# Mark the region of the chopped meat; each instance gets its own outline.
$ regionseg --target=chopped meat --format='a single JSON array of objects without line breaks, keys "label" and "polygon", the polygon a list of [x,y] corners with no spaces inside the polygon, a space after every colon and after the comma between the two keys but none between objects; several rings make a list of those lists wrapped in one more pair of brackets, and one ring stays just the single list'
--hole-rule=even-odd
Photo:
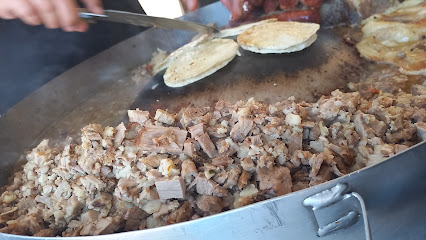
[{"label": "chopped meat", "polygon": [[66,204],[65,211],[65,218],[67,222],[68,222],[76,217],[80,212],[83,206],[83,204],[79,201],[75,195],[71,195],[73,196],[69,198]]},{"label": "chopped meat", "polygon": [[124,231],[129,231],[141,229],[141,224],[149,215],[145,211],[138,207],[131,207],[133,208],[129,208],[124,217],[124,220],[126,220],[124,228]]},{"label": "chopped meat", "polygon": [[160,165],[160,161],[163,159],[167,158],[167,155],[165,154],[156,154],[143,158],[141,158],[140,161],[144,163],[149,169],[156,168],[158,168]]},{"label": "chopped meat", "polygon": [[[35,199],[34,199],[30,197],[24,197],[26,198],[22,198],[16,205],[19,210],[19,215],[25,215],[28,211],[28,210],[32,208],[37,207],[37,203],[36,203]],[[2,214],[3,216],[3,213]]]},{"label": "chopped meat", "polygon": [[306,151],[296,150],[293,154],[291,159],[289,160],[293,163],[295,167],[299,167],[301,164],[305,165],[309,165],[309,160],[312,156],[312,153],[308,152],[310,151]]},{"label": "chopped meat", "polygon": [[117,133],[116,133],[114,141],[114,146],[117,147],[121,145],[125,137],[126,130],[127,130],[125,126],[124,127],[124,123],[120,123],[116,128]]},{"label": "chopped meat", "polygon": [[329,144],[330,149],[337,153],[340,157],[342,157],[346,164],[350,166],[354,164],[355,162],[356,153],[351,149],[350,149],[346,146],[338,146],[333,144]]},{"label": "chopped meat", "polygon": [[273,189],[278,196],[280,196],[291,192],[292,182],[289,169],[285,167],[275,167],[271,169],[265,168],[259,168],[257,171],[257,179],[259,182],[259,190],[266,190]]},{"label": "chopped meat", "polygon": [[252,129],[253,125],[253,121],[250,119],[244,117],[240,117],[238,120],[238,121],[232,128],[230,135],[233,140],[237,142],[242,142],[248,134]]},{"label": "chopped meat", "polygon": [[309,173],[307,170],[303,169],[301,169],[293,174],[292,177],[293,184],[292,189],[292,191],[296,191],[304,189],[309,187],[309,183],[311,178],[309,177]]},{"label": "chopped meat", "polygon": [[135,142],[135,146],[139,147],[145,151],[163,152],[176,153],[182,153],[183,145],[186,139],[187,131],[178,128],[172,127],[150,126],[146,127],[139,132],[137,138]]},{"label": "chopped meat", "polygon": [[119,228],[119,224],[117,224],[115,220],[111,217],[106,217],[108,218],[103,218],[99,219],[95,222],[85,225],[82,229],[80,233],[83,236],[93,236],[98,235],[109,234],[114,232]]},{"label": "chopped meat", "polygon": [[150,117],[150,113],[147,111],[141,111],[137,108],[136,110],[128,110],[128,112],[129,122],[133,122],[138,123],[142,126],[144,126],[147,121],[149,121]]},{"label": "chopped meat", "polygon": [[82,130],[82,136],[88,139],[88,140],[95,141],[97,140],[98,141],[102,140],[102,136],[103,130],[100,124],[89,124],[89,125],[84,127]]},{"label": "chopped meat", "polygon": [[237,185],[241,172],[240,168],[238,167],[234,167],[234,166],[228,171],[227,180],[225,184],[224,183],[224,188],[231,188],[236,185]]},{"label": "chopped meat", "polygon": [[154,119],[157,121],[164,123],[168,125],[172,125],[175,121],[175,116],[163,110],[159,109],[157,109]]},{"label": "chopped meat", "polygon": [[136,179],[130,178],[122,178],[117,182],[117,187],[115,191],[115,195],[121,198],[126,201],[131,201],[133,197],[138,195],[142,190],[138,185],[139,185]]},{"label": "chopped meat", "polygon": [[293,132],[289,140],[288,145],[288,150],[289,154],[293,154],[295,151],[300,150],[302,149],[303,133],[302,131],[293,131]]},{"label": "chopped meat", "polygon": [[95,191],[99,191],[103,189],[105,187],[105,183],[104,183],[93,175],[87,175],[89,176],[81,177],[80,180],[81,183],[89,193],[94,193]]},{"label": "chopped meat", "polygon": [[411,86],[411,94],[413,94],[415,96],[426,95],[426,86],[420,85],[415,85]]},{"label": "chopped meat", "polygon": [[379,137],[383,136],[387,129],[387,125],[383,122],[376,119],[375,116],[358,112],[354,117],[355,128],[357,132],[361,137],[366,138],[371,138],[376,136]]},{"label": "chopped meat", "polygon": [[323,183],[332,179],[332,171],[331,167],[326,165],[322,165],[318,173],[314,178],[313,176],[309,184],[310,186],[314,186]]},{"label": "chopped meat", "polygon": [[38,232],[35,234],[33,235],[36,237],[55,237],[57,234],[58,230],[53,228],[49,229],[43,229]]},{"label": "chopped meat", "polygon": [[134,122],[129,122],[126,126],[125,139],[128,140],[134,140],[137,136],[140,130],[142,130],[143,126],[138,123]]},{"label": "chopped meat", "polygon": [[222,139],[216,142],[216,144],[218,151],[221,156],[231,156],[236,153],[238,149],[238,145],[230,138],[224,138],[226,139]]},{"label": "chopped meat", "polygon": [[153,169],[149,170],[146,174],[146,175],[149,181],[150,180],[155,180],[163,176],[157,169]]},{"label": "chopped meat", "polygon": [[178,208],[179,206],[179,202],[175,200],[173,201],[169,201],[168,204],[161,204],[161,205],[158,211],[155,212],[151,215],[155,218],[161,218],[161,217]]},{"label": "chopped meat", "polygon": [[197,201],[196,204],[198,208],[205,212],[209,214],[213,214],[221,212],[224,206],[222,201],[219,197],[215,196],[202,195]]},{"label": "chopped meat", "polygon": [[91,202],[87,202],[88,204],[88,208],[91,209],[98,209],[98,210],[102,209],[110,204],[113,198],[114,197],[110,194],[105,192],[101,192],[98,197]]},{"label": "chopped meat", "polygon": [[417,129],[417,136],[423,141],[425,141],[426,139],[426,123],[422,122],[419,122],[415,124],[415,125]]},{"label": "chopped meat", "polygon": [[141,158],[140,161],[144,163],[149,169],[156,168],[158,168],[160,165],[160,161],[163,159],[167,158],[167,155],[165,154],[156,154],[143,158]]},{"label": "chopped meat", "polygon": [[233,163],[234,160],[231,158],[227,156],[220,156],[212,159],[212,163],[213,165],[218,167],[221,166],[226,168],[229,164]]},{"label": "chopped meat", "polygon": [[412,117],[412,119],[416,122],[426,122],[426,109],[416,109],[413,114]]},{"label": "chopped meat", "polygon": [[187,183],[189,182],[198,175],[198,172],[196,167],[193,161],[192,161],[188,159],[182,163],[182,169],[181,174],[183,178],[184,178]]},{"label": "chopped meat", "polygon": [[197,176],[195,180],[196,188],[197,193],[203,195],[211,195],[221,197],[227,196],[229,193],[226,189],[218,185],[217,183],[210,179],[206,179],[205,177]]},{"label": "chopped meat", "polygon": [[164,200],[167,199],[171,199],[175,198],[179,199],[180,198],[184,198],[185,192],[185,183],[182,177],[177,177],[176,175],[174,178],[170,179],[163,180],[159,180],[155,181],[155,185],[157,189],[160,199]]},{"label": "chopped meat", "polygon": [[189,107],[182,110],[182,116],[180,121],[181,123],[185,128],[193,125],[199,123],[199,118],[204,115],[209,111],[209,108],[203,108]]},{"label": "chopped meat", "polygon": [[[176,115],[158,109],[154,118],[139,109],[129,111],[130,123],[122,123],[115,128],[91,124],[83,128],[81,144],[77,144],[70,139],[65,142],[63,150],[49,147],[48,140],[44,140],[27,155],[27,161],[22,170],[15,174],[10,185],[5,186],[0,197],[0,232],[16,234],[42,236],[70,236],[95,235],[157,227],[203,217],[243,206],[314,186],[379,162],[402,151],[426,138],[426,101],[421,87],[416,87],[414,96],[403,92],[408,86],[389,89],[393,94],[384,93],[378,84],[368,83],[375,88],[362,93],[343,93],[337,90],[329,96],[324,96],[316,103],[297,103],[294,97],[271,105],[250,100],[240,101],[233,105],[223,101],[218,102],[214,108],[186,108]],[[401,81],[404,85],[419,80],[390,74],[394,82]]]},{"label": "chopped meat", "polygon": [[190,138],[184,142],[184,150],[183,150],[186,155],[190,157],[194,157],[196,155],[197,149],[196,141]]},{"label": "chopped meat", "polygon": [[205,132],[205,125],[204,123],[200,123],[195,125],[194,125],[190,127],[188,128],[190,129],[188,129],[191,134],[191,137],[195,139],[200,136]]},{"label": "chopped meat", "polygon": [[88,210],[88,211],[82,214],[81,217],[81,221],[86,224],[87,224],[97,221],[99,216],[99,212],[97,211],[92,210]]},{"label": "chopped meat", "polygon": [[207,133],[205,133],[195,138],[198,142],[205,153],[211,158],[213,158],[216,154],[217,150],[216,150],[215,146]]},{"label": "chopped meat", "polygon": [[243,170],[243,171],[238,181],[238,188],[241,189],[243,188],[248,184],[251,177],[251,176],[250,172]]},{"label": "chopped meat", "polygon": [[251,144],[259,146],[262,146],[263,145],[263,141],[262,140],[261,135],[257,135],[255,136],[251,136],[250,139]]},{"label": "chopped meat", "polygon": [[182,206],[177,209],[170,214],[169,215],[166,220],[166,223],[169,224],[173,224],[182,222],[190,220],[193,213],[193,209],[190,203],[186,201],[186,202],[183,203]]},{"label": "chopped meat", "polygon": [[359,104],[360,98],[359,93],[343,93],[338,90],[332,91],[332,97],[328,98],[324,96],[318,101],[319,111],[320,112],[319,117],[327,121],[331,121],[338,117],[340,110],[345,110],[351,113],[355,111],[358,104]]}]

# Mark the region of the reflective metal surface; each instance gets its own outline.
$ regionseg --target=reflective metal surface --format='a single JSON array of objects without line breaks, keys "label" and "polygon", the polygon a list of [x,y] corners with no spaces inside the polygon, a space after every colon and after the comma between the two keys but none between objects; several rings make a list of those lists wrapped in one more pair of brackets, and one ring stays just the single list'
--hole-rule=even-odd
[{"label": "reflective metal surface", "polygon": [[[275,102],[294,95],[299,100],[314,101],[320,96],[338,88],[344,88],[348,81],[357,81],[362,75],[364,63],[353,48],[348,46],[331,30],[320,30],[318,41],[305,51],[284,55],[263,56],[245,52],[226,67],[210,77],[184,88],[174,89],[165,86],[160,75],[144,79],[134,74],[137,67],[149,61],[153,52],[158,48],[169,51],[187,43],[192,36],[188,32],[151,29],[109,49],[73,68],[44,86],[18,104],[0,119],[0,185],[4,185],[21,155],[44,138],[49,138],[54,142],[61,142],[69,135],[76,137],[84,125],[91,123],[114,126],[126,119],[126,109],[133,108],[152,110],[160,107],[174,111],[183,106],[192,105],[205,106],[218,99],[233,101],[255,97],[258,101]],[[426,184],[424,180],[426,169],[426,144],[422,143],[377,165],[312,188],[224,213],[193,221],[154,229],[93,237],[80,237],[75,239],[246,239],[317,239],[317,230],[311,210],[303,205],[303,199],[334,186],[340,182],[346,183],[351,190],[357,192],[364,198],[370,221],[372,239],[423,239],[426,234],[425,224],[426,218]],[[216,22],[220,28],[228,23],[229,13],[219,2],[190,15],[184,19],[204,24]],[[364,239],[362,220],[352,226],[325,236],[320,239]],[[47,239],[0,234],[0,239]]]},{"label": "reflective metal surface", "polygon": [[157,27],[169,29],[180,29],[190,31],[205,33],[209,33],[218,32],[216,28],[192,22],[166,18],[149,16],[144,14],[139,14],[128,12],[112,10],[104,10],[104,14],[95,14],[87,12],[80,10],[80,17],[84,19],[116,22],[135,25],[139,26],[150,27]]}]

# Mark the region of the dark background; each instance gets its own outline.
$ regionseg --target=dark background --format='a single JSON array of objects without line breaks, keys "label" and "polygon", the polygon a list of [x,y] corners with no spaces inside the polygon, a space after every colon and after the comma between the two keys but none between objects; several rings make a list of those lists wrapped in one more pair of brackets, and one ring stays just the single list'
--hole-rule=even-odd
[{"label": "dark background", "polygon": [[[69,33],[59,30],[52,30],[46,29],[42,26],[35,27],[26,25],[19,20],[4,20],[0,19],[0,116],[22,99],[40,87],[45,83],[88,58],[117,43],[142,32],[146,28],[123,24],[100,22],[91,25],[90,31],[84,33]],[[105,9],[110,9],[142,13],[144,13],[137,0],[103,0]],[[199,7],[203,6],[216,1],[213,0],[200,0]]]}]

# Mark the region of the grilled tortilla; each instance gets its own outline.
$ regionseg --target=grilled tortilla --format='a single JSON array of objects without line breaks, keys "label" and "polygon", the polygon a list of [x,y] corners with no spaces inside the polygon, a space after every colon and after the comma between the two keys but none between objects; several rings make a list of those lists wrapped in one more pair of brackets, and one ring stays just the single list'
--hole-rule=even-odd
[{"label": "grilled tortilla", "polygon": [[302,50],[310,46],[317,38],[316,33],[319,29],[319,24],[311,23],[287,22],[270,22],[252,27],[248,29],[237,37],[237,41],[243,49],[257,53],[267,54],[270,53],[288,53]]},{"label": "grilled tortilla", "polygon": [[248,29],[252,27],[264,24],[270,22],[275,22],[278,20],[275,18],[270,18],[272,19],[268,19],[257,22],[241,25],[237,27],[225,29],[221,30],[217,35],[218,38],[223,38],[236,36],[242,33]]},{"label": "grilled tortilla", "polygon": [[184,52],[178,55],[168,67],[164,75],[165,84],[170,87],[181,87],[190,84],[210,75],[227,65],[237,54],[239,46],[234,40],[228,39],[214,39],[194,47],[190,50]]},{"label": "grilled tortilla", "polygon": [[202,35],[198,38],[188,43],[169,54],[165,59],[157,64],[154,64],[153,69],[153,73],[154,75],[161,71],[165,69],[180,55],[188,51],[190,51],[195,47],[206,42],[207,42],[213,38],[210,34],[205,34],[203,35]]}]

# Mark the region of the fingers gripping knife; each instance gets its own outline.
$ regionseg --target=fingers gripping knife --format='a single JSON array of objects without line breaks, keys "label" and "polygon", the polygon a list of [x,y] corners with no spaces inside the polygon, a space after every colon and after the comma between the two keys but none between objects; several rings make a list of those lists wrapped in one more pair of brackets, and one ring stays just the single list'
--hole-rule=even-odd
[{"label": "fingers gripping knife", "polygon": [[[370,230],[368,220],[365,204],[361,196],[355,192],[347,193],[347,185],[340,183],[332,188],[323,191],[307,198],[302,202],[306,207],[311,207],[315,217],[318,228],[317,236],[321,237],[340,229],[348,227],[356,223],[360,214],[362,214],[364,225],[366,239],[371,240]],[[358,202],[360,207],[361,213],[357,212],[360,211],[355,209],[350,210],[347,214],[336,219],[336,215],[329,213],[331,212],[326,210],[329,208],[341,208],[341,210],[336,212],[342,212],[349,207],[354,208],[353,200]]]}]

